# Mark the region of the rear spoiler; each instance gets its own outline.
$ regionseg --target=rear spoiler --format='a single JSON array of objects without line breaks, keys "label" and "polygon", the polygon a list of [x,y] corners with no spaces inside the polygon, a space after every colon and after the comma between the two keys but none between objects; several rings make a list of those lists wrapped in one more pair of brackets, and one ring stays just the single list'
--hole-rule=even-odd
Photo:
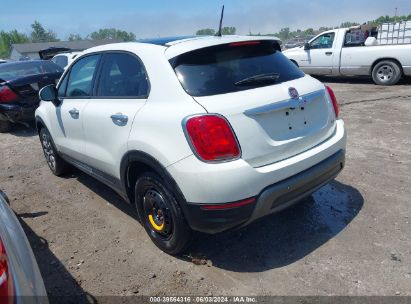
[{"label": "rear spoiler", "polygon": [[67,52],[72,51],[71,49],[62,47],[50,47],[50,48],[42,50],[39,51],[39,55],[41,59],[46,60],[53,58],[56,54],[63,52]]}]

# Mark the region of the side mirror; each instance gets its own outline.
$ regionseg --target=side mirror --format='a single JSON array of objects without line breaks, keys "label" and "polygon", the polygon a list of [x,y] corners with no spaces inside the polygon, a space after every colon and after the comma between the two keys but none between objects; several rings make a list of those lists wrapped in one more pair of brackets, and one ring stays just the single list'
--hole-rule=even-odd
[{"label": "side mirror", "polygon": [[40,90],[39,95],[40,99],[44,101],[48,101],[53,103],[56,106],[60,105],[60,101],[58,99],[58,94],[55,85],[49,85],[44,87]]},{"label": "side mirror", "polygon": [[310,45],[308,42],[304,44],[304,50],[309,50],[310,49]]}]

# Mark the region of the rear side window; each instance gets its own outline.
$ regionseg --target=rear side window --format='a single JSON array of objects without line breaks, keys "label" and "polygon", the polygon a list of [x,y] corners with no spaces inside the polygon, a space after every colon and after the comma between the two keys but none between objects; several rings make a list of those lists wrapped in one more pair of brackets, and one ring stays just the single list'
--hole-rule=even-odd
[{"label": "rear side window", "polygon": [[63,73],[64,71],[64,69],[53,62],[51,61],[43,61],[42,66],[42,70],[46,73]]},{"label": "rear side window", "polygon": [[71,67],[66,90],[66,97],[87,97],[92,95],[93,82],[94,76],[99,59],[102,55],[92,55],[86,57],[79,60]]},{"label": "rear side window", "polygon": [[62,56],[57,56],[52,59],[52,61],[61,67],[64,68],[68,65],[68,60],[67,56],[66,56],[60,55]]},{"label": "rear side window", "polygon": [[235,92],[270,85],[281,83],[303,77],[304,73],[294,64],[279,51],[279,44],[275,41],[268,40],[264,41],[258,41],[240,42],[210,47],[189,52],[178,56],[170,60],[170,63],[174,69],[178,79],[187,93],[193,96],[207,96]]},{"label": "rear side window", "polygon": [[144,67],[140,60],[136,56],[125,53],[110,53],[104,55],[103,60],[102,67],[98,83],[97,97],[137,97],[142,98],[147,97],[149,87],[146,72]]}]

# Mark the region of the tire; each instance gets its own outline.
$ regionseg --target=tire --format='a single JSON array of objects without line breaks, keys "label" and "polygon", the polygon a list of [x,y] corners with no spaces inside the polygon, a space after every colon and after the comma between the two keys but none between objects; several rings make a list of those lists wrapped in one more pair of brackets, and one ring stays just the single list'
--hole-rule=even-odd
[{"label": "tire", "polygon": [[164,182],[164,180],[156,174],[151,172],[144,172],[137,180],[135,186],[135,199],[137,211],[140,218],[141,222],[149,236],[156,246],[163,251],[169,254],[174,255],[181,253],[187,248],[191,240],[192,231],[185,219],[182,211],[174,195],[175,191],[171,186]]},{"label": "tire", "polygon": [[380,85],[386,85],[384,86],[395,85],[402,77],[402,71],[400,66],[394,61],[389,60],[385,60],[380,62],[375,65],[372,71],[372,77],[375,84]]},{"label": "tire", "polygon": [[5,133],[9,131],[11,127],[11,123],[8,121],[4,120],[0,120],[0,133]]},{"label": "tire", "polygon": [[57,176],[61,176],[69,171],[70,165],[61,158],[58,154],[51,136],[46,128],[41,128],[39,134],[40,140],[47,163],[49,167],[53,174]]}]

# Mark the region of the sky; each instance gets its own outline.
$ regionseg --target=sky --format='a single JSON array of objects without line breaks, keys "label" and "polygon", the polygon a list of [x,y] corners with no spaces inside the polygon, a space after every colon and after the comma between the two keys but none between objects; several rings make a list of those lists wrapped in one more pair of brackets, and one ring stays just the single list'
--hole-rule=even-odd
[{"label": "sky", "polygon": [[100,28],[113,27],[135,33],[137,38],[158,37],[195,34],[196,30],[203,28],[217,28],[222,4],[226,5],[223,26],[236,26],[238,34],[259,33],[263,34],[276,32],[285,27],[289,27],[293,30],[297,29],[316,28],[323,26],[336,26],[345,21],[355,21],[359,23],[375,19],[382,15],[394,15],[396,7],[399,15],[411,15],[411,0],[278,0],[144,0],[118,0],[114,1],[94,0],[0,0],[0,30],[8,30],[16,29],[22,32],[30,33],[30,24],[37,19],[43,26],[56,32],[60,39],[67,39],[70,33],[78,34],[85,36]]}]

